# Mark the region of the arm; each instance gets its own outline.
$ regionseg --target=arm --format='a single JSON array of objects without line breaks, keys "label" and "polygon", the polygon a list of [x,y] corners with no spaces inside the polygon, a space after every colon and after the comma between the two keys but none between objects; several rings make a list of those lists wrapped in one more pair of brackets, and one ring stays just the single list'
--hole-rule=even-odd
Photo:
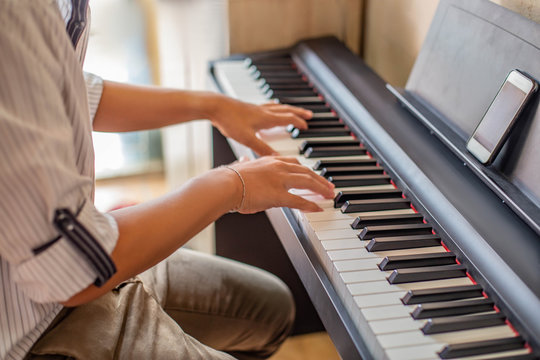
[{"label": "arm", "polygon": [[256,136],[256,132],[262,129],[291,124],[302,129],[307,127],[305,120],[311,117],[311,112],[303,109],[286,105],[274,104],[267,104],[260,106],[245,103],[217,93],[179,90],[145,86],[135,86],[108,81],[104,81],[101,99],[94,121],[94,131],[112,131],[116,132],[152,129],[198,119],[208,119],[225,135],[231,137],[262,155],[269,155],[276,152]]},{"label": "arm", "polygon": [[[288,193],[289,188],[307,188],[328,198],[334,197],[333,186],[321,177],[301,165],[293,158],[264,157],[254,161],[239,162],[232,165],[241,175],[244,181],[245,189],[237,174],[229,169],[219,168],[210,171],[192,180],[175,192],[151,202],[111,212],[117,221],[120,235],[117,245],[111,256],[117,267],[117,272],[101,289],[92,285],[62,304],[68,306],[75,306],[92,300],[107,292],[122,281],[139,273],[154,265],[169,255],[209,224],[226,212],[244,203],[239,212],[250,213],[273,207],[282,206],[297,208],[307,211],[322,211],[317,205],[302,198]],[[241,199],[245,190],[245,199]]]}]

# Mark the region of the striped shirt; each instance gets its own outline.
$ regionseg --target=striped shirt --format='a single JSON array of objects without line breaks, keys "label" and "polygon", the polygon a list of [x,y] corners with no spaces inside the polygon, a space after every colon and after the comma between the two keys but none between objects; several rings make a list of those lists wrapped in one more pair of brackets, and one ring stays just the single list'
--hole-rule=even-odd
[{"label": "striped shirt", "polygon": [[68,299],[94,282],[97,274],[85,257],[79,253],[68,239],[61,237],[36,255],[34,251],[59,235],[52,222],[57,208],[66,208],[75,213],[80,209],[77,219],[93,236],[105,251],[110,254],[118,239],[118,230],[113,217],[97,211],[93,205],[94,179],[94,160],[91,133],[91,120],[96,111],[102,91],[102,81],[95,76],[82,74],[81,66],[87,42],[87,26],[84,20],[72,25],[76,31],[65,32],[76,11],[81,11],[78,0],[0,0],[0,336],[0,359],[22,359],[62,308],[58,303]]}]

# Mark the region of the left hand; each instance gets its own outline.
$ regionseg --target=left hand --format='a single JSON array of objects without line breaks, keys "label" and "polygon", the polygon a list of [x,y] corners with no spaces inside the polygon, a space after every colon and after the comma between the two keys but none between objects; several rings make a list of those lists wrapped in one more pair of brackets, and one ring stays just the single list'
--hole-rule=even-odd
[{"label": "left hand", "polygon": [[214,125],[219,129],[222,134],[235,140],[249,147],[261,156],[270,155],[276,155],[278,153],[256,135],[259,130],[266,129],[278,126],[285,126],[291,124],[300,129],[306,129],[307,125],[306,121],[312,117],[312,112],[298,107],[287,105],[272,103],[261,105],[254,105],[230,98],[224,97],[216,107],[210,119]]}]

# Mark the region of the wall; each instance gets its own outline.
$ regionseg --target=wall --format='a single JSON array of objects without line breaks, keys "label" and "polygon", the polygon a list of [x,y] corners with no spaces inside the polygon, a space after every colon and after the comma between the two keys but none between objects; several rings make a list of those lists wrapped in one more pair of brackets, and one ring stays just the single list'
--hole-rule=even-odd
[{"label": "wall", "polygon": [[[365,0],[364,17],[364,32],[362,52],[366,62],[389,83],[398,86],[404,86],[429,27],[431,20],[434,15],[439,0]],[[540,23],[540,0],[490,0],[535,21]]]},{"label": "wall", "polygon": [[352,51],[359,52],[361,37],[362,0],[228,0],[229,14],[230,49],[232,53],[250,52],[288,47],[301,39],[326,35],[335,35],[347,44]]}]

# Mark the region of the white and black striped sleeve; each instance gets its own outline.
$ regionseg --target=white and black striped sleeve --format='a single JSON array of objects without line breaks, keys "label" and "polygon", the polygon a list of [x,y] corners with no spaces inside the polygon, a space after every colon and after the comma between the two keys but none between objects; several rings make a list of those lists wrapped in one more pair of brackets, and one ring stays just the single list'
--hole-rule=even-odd
[{"label": "white and black striped sleeve", "polygon": [[0,256],[9,263],[15,283],[28,297],[37,302],[63,302],[96,281],[101,270],[99,262],[79,247],[67,236],[58,237],[59,229],[53,222],[58,209],[67,209],[74,214],[78,214],[77,219],[89,243],[85,243],[103,259],[108,260],[118,238],[118,229],[113,218],[96,210],[92,202],[93,182],[93,156],[89,112],[83,75],[57,9],[38,3],[29,9],[27,1],[3,2],[0,11],[0,49],[2,49],[0,67],[0,200]]},{"label": "white and black striped sleeve", "polygon": [[100,102],[103,90],[103,79],[96,75],[91,73],[85,72],[84,74],[87,90],[90,118],[93,122],[96,113]]}]

